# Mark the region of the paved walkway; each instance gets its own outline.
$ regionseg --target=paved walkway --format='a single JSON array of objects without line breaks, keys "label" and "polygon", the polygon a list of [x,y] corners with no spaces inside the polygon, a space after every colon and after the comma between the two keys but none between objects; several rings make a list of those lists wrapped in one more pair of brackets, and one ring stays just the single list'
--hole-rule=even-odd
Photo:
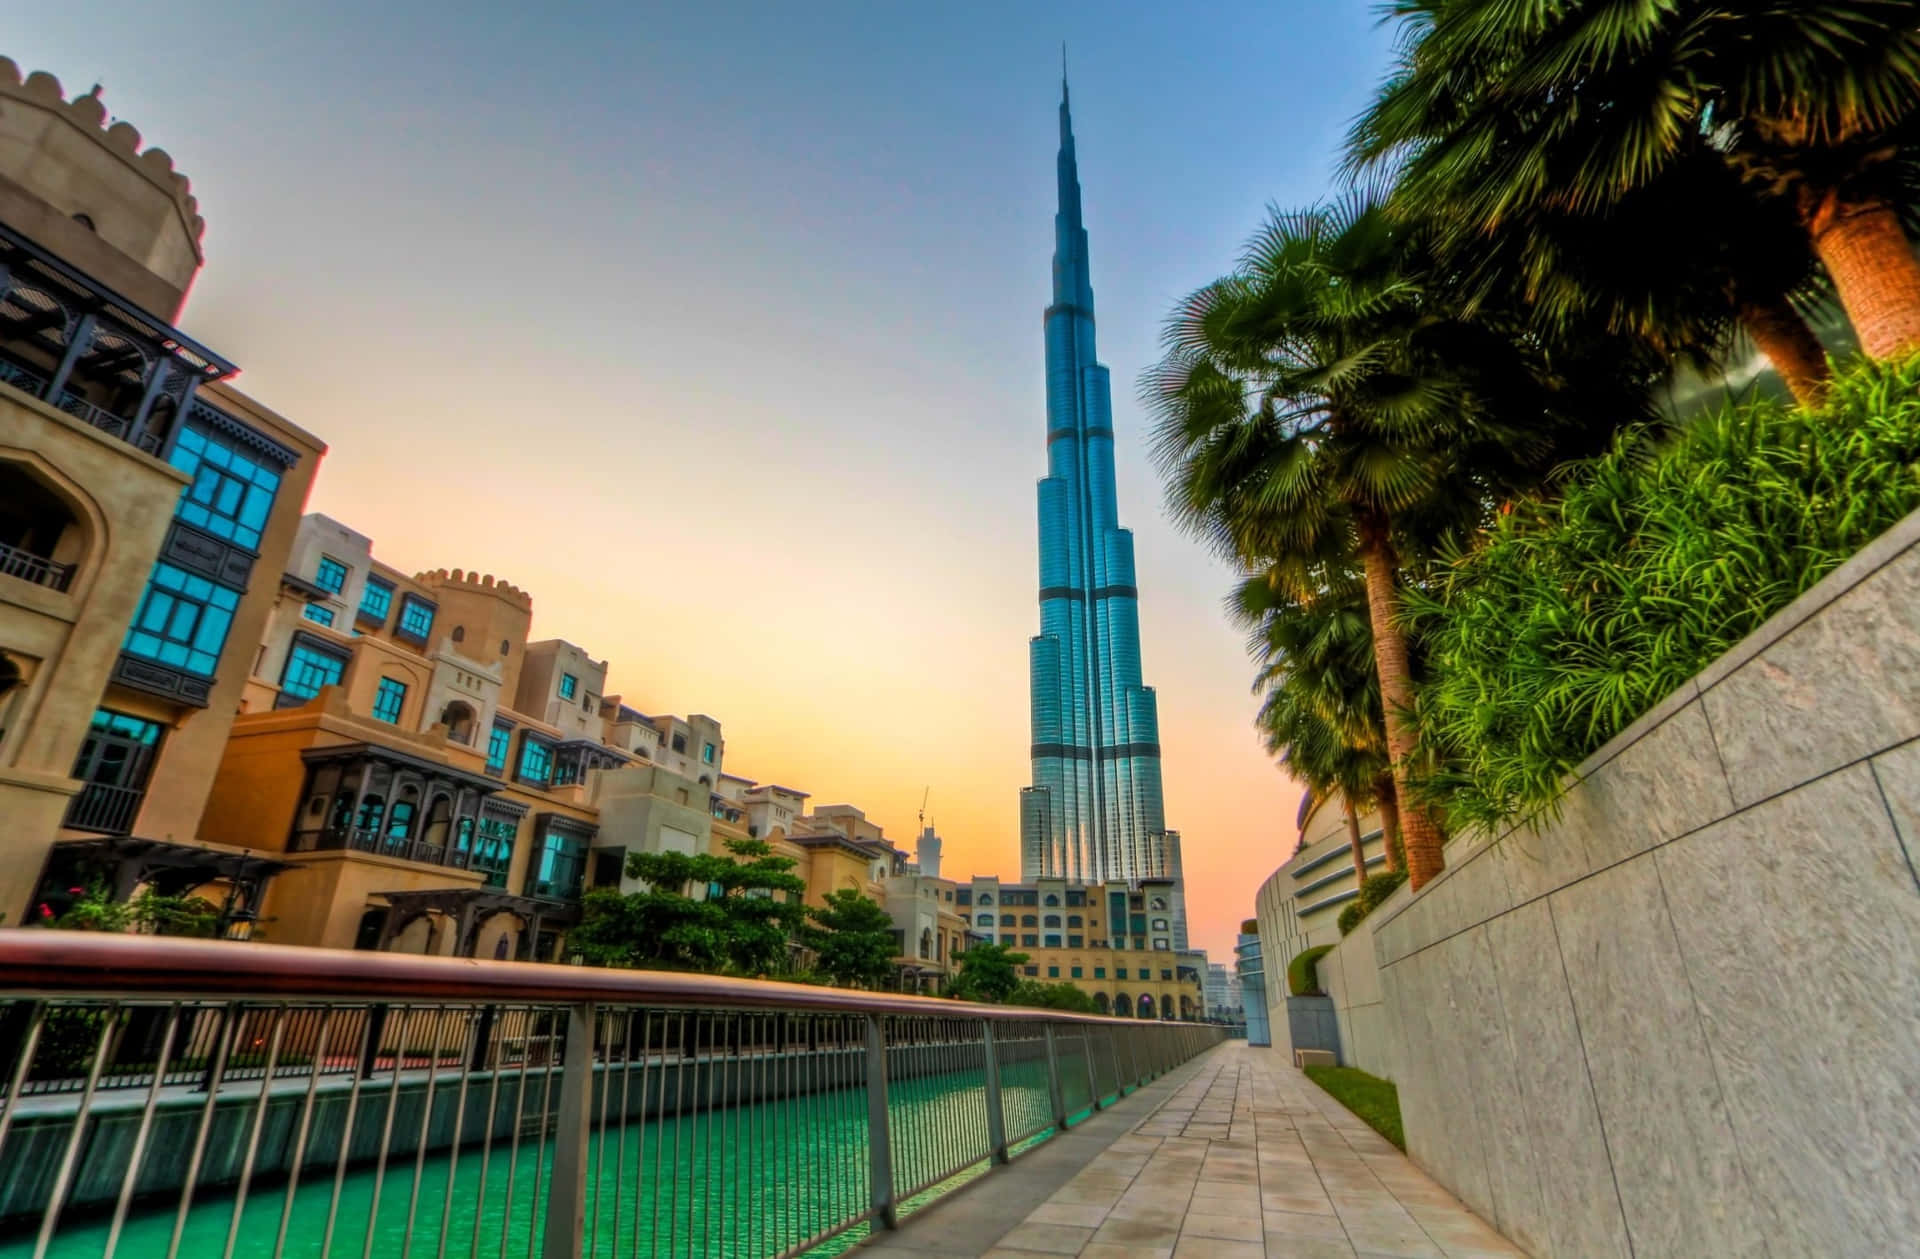
[{"label": "paved walkway", "polygon": [[[1103,1143],[1096,1151],[1083,1143],[1072,1168],[1060,1167],[1067,1150],[1056,1153],[1051,1169],[1035,1167],[1050,1195],[1034,1207],[1017,1188],[1028,1162],[1075,1135],[1070,1132],[908,1221],[902,1230],[868,1249],[890,1253],[1017,1259],[1065,1255],[1091,1259],[1523,1259],[1525,1255],[1273,1051],[1231,1041],[1089,1122],[1082,1135]],[[1105,1136],[1090,1130],[1110,1124]]]}]

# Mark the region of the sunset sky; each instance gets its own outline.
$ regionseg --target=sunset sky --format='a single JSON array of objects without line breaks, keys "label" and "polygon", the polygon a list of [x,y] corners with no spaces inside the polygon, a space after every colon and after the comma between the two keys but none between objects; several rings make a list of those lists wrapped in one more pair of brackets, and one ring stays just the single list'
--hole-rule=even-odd
[{"label": "sunset sky", "polygon": [[1028,781],[1027,638],[1037,630],[1034,483],[1044,469],[1041,313],[1049,298],[1060,41],[1067,41],[1103,360],[1113,371],[1121,520],[1136,531],[1145,677],[1159,692],[1168,823],[1182,831],[1195,945],[1224,961],[1258,884],[1291,852],[1298,792],[1258,746],[1242,638],[1220,611],[1232,575],[1165,519],[1134,387],[1172,302],[1227,269],[1268,206],[1311,203],[1329,187],[1339,138],[1387,59],[1389,38],[1364,2],[1312,0],[1217,5],[1004,3],[416,4],[0,3],[7,55],[81,93],[99,81],[108,109],[176,158],[205,214],[207,264],[182,318],[185,329],[243,366],[239,386],[331,444],[310,505],[375,538],[377,556],[405,570],[458,566],[498,574],[533,592],[536,637],[564,637],[611,662],[609,688],[650,712],[707,712],[725,723],[727,770],[862,807],[907,846],[924,789],[945,844],[945,874],[1019,876],[1017,794]]}]

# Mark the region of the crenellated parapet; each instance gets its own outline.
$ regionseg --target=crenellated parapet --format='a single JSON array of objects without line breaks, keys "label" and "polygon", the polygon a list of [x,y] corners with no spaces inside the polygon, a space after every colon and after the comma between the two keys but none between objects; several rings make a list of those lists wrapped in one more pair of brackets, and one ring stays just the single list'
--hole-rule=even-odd
[{"label": "crenellated parapet", "polygon": [[531,594],[503,579],[498,579],[493,575],[454,569],[441,568],[417,573],[413,579],[424,587],[439,590],[460,589],[493,596],[526,612],[531,613],[532,599]]},{"label": "crenellated parapet", "polygon": [[9,98],[63,119],[172,198],[197,248],[206,227],[187,177],[175,169],[172,157],[156,145],[142,149],[139,130],[124,120],[110,121],[97,87],[91,92],[68,100],[58,77],[40,70],[24,75],[13,60],[0,55],[0,98]]}]

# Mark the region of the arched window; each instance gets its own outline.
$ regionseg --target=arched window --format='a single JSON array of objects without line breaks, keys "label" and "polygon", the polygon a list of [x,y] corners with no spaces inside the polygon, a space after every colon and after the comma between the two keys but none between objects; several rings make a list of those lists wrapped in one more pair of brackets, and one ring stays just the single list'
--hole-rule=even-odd
[{"label": "arched window", "polygon": [[1133,1009],[1130,997],[1124,993],[1117,993],[1113,999],[1113,1013],[1120,1017],[1133,1017]]},{"label": "arched window", "polygon": [[1137,1011],[1138,1017],[1142,1019],[1153,1019],[1155,1015],[1154,1000],[1151,994],[1142,994],[1138,1000]]},{"label": "arched window", "polygon": [[426,843],[436,846],[444,846],[450,833],[452,821],[452,803],[449,796],[443,793],[434,795],[427,812],[422,837]]},{"label": "arched window", "polygon": [[452,630],[450,636],[450,640],[455,643],[460,643],[464,641],[464,626],[456,625]]},{"label": "arched window", "polygon": [[455,700],[446,704],[439,721],[447,727],[449,740],[466,745],[471,744],[475,727],[475,715],[473,709],[463,701]]}]

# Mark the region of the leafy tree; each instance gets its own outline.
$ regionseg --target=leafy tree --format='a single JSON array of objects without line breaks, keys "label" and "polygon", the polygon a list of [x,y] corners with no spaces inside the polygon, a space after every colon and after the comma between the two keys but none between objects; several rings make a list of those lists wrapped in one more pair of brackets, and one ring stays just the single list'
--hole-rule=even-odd
[{"label": "leafy tree", "polygon": [[1004,946],[991,943],[975,943],[960,956],[960,968],[948,984],[948,995],[962,1000],[997,1003],[1006,1002],[1020,984],[1019,968],[1030,960],[1030,955],[1009,950]]},{"label": "leafy tree", "polygon": [[811,925],[803,930],[802,939],[817,953],[816,969],[835,984],[871,988],[883,986],[895,975],[895,946],[892,920],[880,905],[850,887],[827,893],[824,906],[808,908]]},{"label": "leafy tree", "polygon": [[[1920,268],[1901,222],[1904,173],[1920,114],[1920,26],[1910,0],[1802,0],[1793,4],[1739,5],[1713,0],[1572,0],[1552,5],[1514,5],[1501,0],[1394,0],[1388,11],[1402,19],[1403,61],[1354,133],[1357,157],[1398,163],[1406,193],[1474,237],[1493,237],[1541,212],[1597,222],[1655,191],[1650,204],[1676,212],[1665,231],[1703,242],[1733,219],[1789,213],[1829,276],[1866,353],[1878,359],[1920,347]],[[1712,199],[1689,209],[1668,185],[1689,186],[1688,169],[1715,165],[1737,177],[1747,200]],[[1773,236],[1740,224],[1731,231],[1750,256]],[[1736,304],[1769,296],[1762,288],[1733,292]],[[1743,263],[1727,273],[1738,281],[1751,274]],[[1765,349],[1766,329],[1746,320]]]},{"label": "leafy tree", "polygon": [[1094,998],[1068,981],[1046,982],[1023,978],[1014,988],[1004,1002],[1011,1005],[1090,1014],[1099,1013]]},{"label": "leafy tree", "polygon": [[1357,875],[1364,880],[1366,869],[1357,809],[1372,806],[1381,810],[1388,868],[1401,867],[1399,823],[1387,754],[1380,697],[1364,590],[1342,573],[1303,599],[1265,573],[1247,578],[1228,602],[1231,614],[1250,628],[1249,649],[1263,664],[1254,688],[1266,694],[1256,722],[1268,747],[1315,796],[1323,799],[1337,793],[1341,800]]},{"label": "leafy tree", "polygon": [[805,922],[804,881],[791,873],[797,862],[775,856],[766,841],[729,839],[726,856],[669,852],[629,854],[626,873],[644,884],[643,890],[626,895],[612,889],[595,889],[582,898],[582,920],[569,934],[569,946],[591,964],[692,970],[757,975],[783,972],[788,966],[788,943]]},{"label": "leafy tree", "polygon": [[1642,367],[1629,347],[1598,337],[1551,346],[1490,308],[1470,313],[1452,304],[1452,277],[1440,269],[1422,225],[1389,213],[1378,193],[1360,193],[1336,204],[1275,216],[1249,246],[1238,271],[1190,296],[1167,322],[1165,359],[1142,382],[1147,401],[1158,413],[1156,446],[1174,516],[1233,560],[1305,598],[1330,569],[1355,575],[1366,594],[1386,740],[1411,879],[1419,886],[1443,869],[1442,832],[1430,812],[1405,789],[1417,742],[1411,653],[1399,618],[1403,567],[1479,526],[1502,499],[1537,488],[1557,463],[1595,448],[1612,428],[1648,406]]}]

